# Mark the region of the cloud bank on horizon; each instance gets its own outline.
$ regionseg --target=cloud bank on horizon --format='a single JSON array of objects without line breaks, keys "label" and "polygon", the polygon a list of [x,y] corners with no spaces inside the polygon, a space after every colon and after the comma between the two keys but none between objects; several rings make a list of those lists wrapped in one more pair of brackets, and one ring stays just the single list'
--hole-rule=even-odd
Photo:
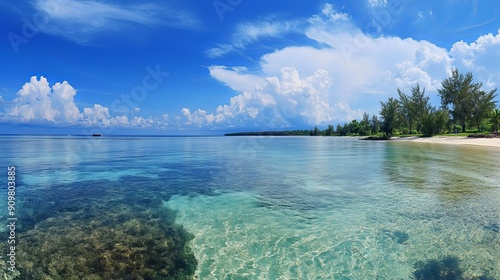
[{"label": "cloud bank on horizon", "polygon": [[[319,7],[318,12],[305,18],[285,19],[276,15],[238,23],[226,42],[218,43],[204,51],[205,57],[227,63],[213,64],[207,67],[209,76],[235,92],[228,100],[221,100],[217,107],[192,108],[187,104],[176,112],[163,112],[153,115],[139,105],[130,107],[126,114],[114,108],[111,103],[79,106],[75,100],[78,90],[72,87],[70,80],[58,81],[51,85],[47,78],[34,76],[20,88],[14,99],[8,100],[0,96],[0,121],[18,123],[52,124],[63,126],[87,126],[154,129],[165,130],[202,129],[207,130],[249,128],[268,128],[273,129],[333,124],[360,118],[363,112],[378,114],[379,102],[397,94],[396,88],[406,91],[418,82],[429,93],[435,96],[442,80],[448,77],[453,68],[472,72],[477,81],[482,81],[486,89],[498,87],[500,74],[500,30],[495,34],[481,34],[472,42],[457,41],[448,49],[441,47],[429,40],[420,40],[383,35],[378,27],[366,24],[361,27],[353,17],[332,4],[328,3]],[[132,12],[131,7],[118,7],[89,0],[78,4],[71,0],[64,0],[67,8],[52,15],[58,21],[66,21],[71,32],[51,24],[45,31],[50,34],[56,34],[78,43],[84,43],[87,39],[81,35],[105,28],[112,29],[119,27],[111,23],[132,23],[148,25],[160,24],[155,17],[148,17],[155,9],[150,5],[144,5]],[[221,58],[232,56],[244,56],[248,50],[263,41],[285,41],[290,36],[302,37],[301,44],[294,42],[276,49],[268,50],[251,63],[235,65]],[[368,0],[368,7],[380,12],[384,24],[398,24],[382,17],[388,13],[401,14],[403,7],[389,7],[388,1]],[[101,11],[89,29],[82,29],[81,20],[87,17],[86,13],[93,8]],[[35,1],[36,9],[50,13],[50,1]],[[417,21],[433,16],[433,11],[415,11]],[[196,20],[189,18],[178,23],[179,27],[193,26],[198,24]]]}]

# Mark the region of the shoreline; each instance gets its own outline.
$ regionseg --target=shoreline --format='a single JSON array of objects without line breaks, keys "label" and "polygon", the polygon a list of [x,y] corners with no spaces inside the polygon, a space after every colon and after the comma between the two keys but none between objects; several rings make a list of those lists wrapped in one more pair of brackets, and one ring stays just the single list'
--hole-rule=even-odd
[{"label": "shoreline", "polygon": [[500,138],[469,138],[465,136],[452,136],[454,137],[446,136],[434,136],[429,138],[421,137],[407,137],[395,139],[393,140],[397,141],[401,141],[423,143],[445,144],[452,145],[465,145],[476,146],[489,147],[500,148]]}]

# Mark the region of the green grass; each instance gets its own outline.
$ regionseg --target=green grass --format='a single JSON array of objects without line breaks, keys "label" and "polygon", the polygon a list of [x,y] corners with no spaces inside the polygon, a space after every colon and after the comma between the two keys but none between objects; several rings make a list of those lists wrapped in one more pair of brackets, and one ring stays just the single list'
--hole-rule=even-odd
[{"label": "green grass", "polygon": [[394,136],[402,138],[411,137],[421,137],[424,135],[422,134],[403,134],[399,135],[394,135]]},{"label": "green grass", "polygon": [[461,132],[457,134],[455,133],[451,133],[441,134],[438,136],[447,136],[454,137],[452,136],[462,137],[466,137],[470,135],[471,134],[491,134],[491,132],[489,131],[485,131],[479,132],[475,130],[468,130],[465,132]]},{"label": "green grass", "polygon": [[442,136],[457,137],[466,137],[470,134],[472,133],[466,132],[465,133],[461,133],[455,134],[457,133],[449,133],[436,135],[438,136]]}]

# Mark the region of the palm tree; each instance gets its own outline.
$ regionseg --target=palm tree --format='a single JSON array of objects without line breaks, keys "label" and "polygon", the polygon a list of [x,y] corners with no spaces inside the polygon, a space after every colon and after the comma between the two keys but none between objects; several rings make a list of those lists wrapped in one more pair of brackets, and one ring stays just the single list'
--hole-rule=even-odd
[{"label": "palm tree", "polygon": [[495,136],[498,136],[498,130],[500,122],[500,109],[494,109],[491,114],[490,119],[491,124],[493,125],[494,129]]}]

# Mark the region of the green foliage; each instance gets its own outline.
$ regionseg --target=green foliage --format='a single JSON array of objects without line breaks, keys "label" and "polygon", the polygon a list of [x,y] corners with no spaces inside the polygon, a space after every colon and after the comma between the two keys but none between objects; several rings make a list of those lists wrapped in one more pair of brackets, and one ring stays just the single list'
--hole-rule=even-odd
[{"label": "green foliage", "polygon": [[366,136],[371,135],[370,119],[369,114],[365,112],[363,115],[363,117],[359,125],[359,135],[362,136]]},{"label": "green foliage", "polygon": [[438,90],[441,99],[442,107],[449,109],[453,117],[462,127],[462,132],[466,132],[466,126],[468,121],[474,121],[479,131],[482,120],[486,118],[488,113],[494,108],[495,101],[492,100],[496,97],[496,89],[489,92],[481,91],[482,83],[473,83],[473,75],[469,72],[465,74],[459,73],[457,69],[453,69],[451,77],[450,77],[442,81],[442,89]]},{"label": "green foliage", "polygon": [[446,109],[437,110],[433,108],[424,116],[422,124],[422,133],[426,136],[432,136],[437,134],[441,134],[445,132],[447,126],[449,113]]},{"label": "green foliage", "polygon": [[327,130],[326,131],[325,135],[328,136],[332,136],[334,133],[334,129],[333,125],[329,125]]},{"label": "green foliage", "polygon": [[380,116],[381,114],[383,120],[382,123],[381,128],[382,126],[382,132],[383,132],[389,137],[394,134],[393,133],[394,131],[397,127],[399,123],[398,111],[399,109],[399,102],[395,99],[391,97],[392,98],[389,98],[387,102],[381,102],[381,107]]},{"label": "green foliage", "polygon": [[369,125],[370,120],[369,115],[368,113],[364,112],[363,115],[362,119],[360,123],[360,125]]},{"label": "green foliage", "polygon": [[420,131],[422,126],[422,119],[425,115],[431,108],[431,106],[429,102],[429,96],[425,96],[425,89],[421,90],[420,92],[420,87],[418,83],[416,86],[412,88],[411,105],[412,103],[412,113],[413,111],[417,131]]},{"label": "green foliage", "polygon": [[473,83],[473,77],[471,73],[463,74],[458,72],[458,68],[452,71],[452,76],[442,81],[442,89],[438,90],[443,108],[448,108],[451,104],[451,112],[455,120],[459,122],[462,128],[462,132],[465,132],[467,121],[471,114],[470,110],[471,106],[471,96],[470,92],[475,85]]},{"label": "green foliage", "polygon": [[336,129],[336,133],[338,136],[342,136],[343,128],[343,127],[340,123],[338,124],[337,125]]},{"label": "green foliage", "polygon": [[497,137],[498,135],[498,131],[500,123],[500,109],[495,109],[491,112],[490,117],[490,122],[492,126],[494,132]]},{"label": "green foliage", "polygon": [[462,132],[462,126],[461,126],[457,124],[454,124],[452,128],[453,132]]},{"label": "green foliage", "polygon": [[367,136],[371,135],[371,130],[369,126],[362,125],[361,127],[360,125],[359,134],[361,136]]},{"label": "green foliage", "polygon": [[316,136],[320,135],[320,132],[318,127],[314,127],[313,132],[313,136]]},{"label": "green foliage", "polygon": [[418,82],[411,90],[412,93],[410,97],[398,89],[399,101],[400,106],[399,108],[399,112],[403,121],[407,126],[407,131],[411,133],[416,127],[417,133],[422,130],[422,125],[423,117],[430,110],[429,97],[425,95],[425,89],[421,90]]},{"label": "green foliage", "polygon": [[354,120],[351,121],[351,123],[349,123],[349,129],[350,133],[355,135],[359,135],[360,123],[358,123],[358,121],[354,119]]},{"label": "green foliage", "polygon": [[435,112],[436,116],[435,123],[435,128],[436,134],[441,134],[446,132],[447,128],[448,126],[449,128],[449,111],[446,109],[441,109]]},{"label": "green foliage", "polygon": [[478,131],[483,131],[483,129],[488,130],[489,127],[486,128],[482,126],[483,122],[490,117],[491,112],[495,107],[495,103],[494,99],[497,95],[495,94],[496,90],[495,88],[494,90],[487,92],[481,90],[477,90],[472,92],[472,114],[471,118],[478,129]]},{"label": "green foliage", "polygon": [[379,133],[381,128],[380,127],[380,121],[379,121],[377,116],[375,115],[373,115],[371,121],[370,119],[370,124],[371,134],[374,135],[378,134]]},{"label": "green foliage", "polygon": [[409,97],[398,89],[397,89],[399,97],[399,112],[398,112],[400,115],[401,121],[409,126],[409,127],[410,128],[405,130],[408,131],[412,129],[412,128],[414,117],[412,105]]},{"label": "green foliage", "polygon": [[486,119],[483,119],[478,128],[478,132],[489,132],[494,130],[489,118],[488,119],[484,118]]},{"label": "green foliage", "polygon": [[342,127],[342,130],[339,132],[338,132],[340,136],[346,136],[350,134],[350,128],[349,124],[345,123],[344,124]]}]

